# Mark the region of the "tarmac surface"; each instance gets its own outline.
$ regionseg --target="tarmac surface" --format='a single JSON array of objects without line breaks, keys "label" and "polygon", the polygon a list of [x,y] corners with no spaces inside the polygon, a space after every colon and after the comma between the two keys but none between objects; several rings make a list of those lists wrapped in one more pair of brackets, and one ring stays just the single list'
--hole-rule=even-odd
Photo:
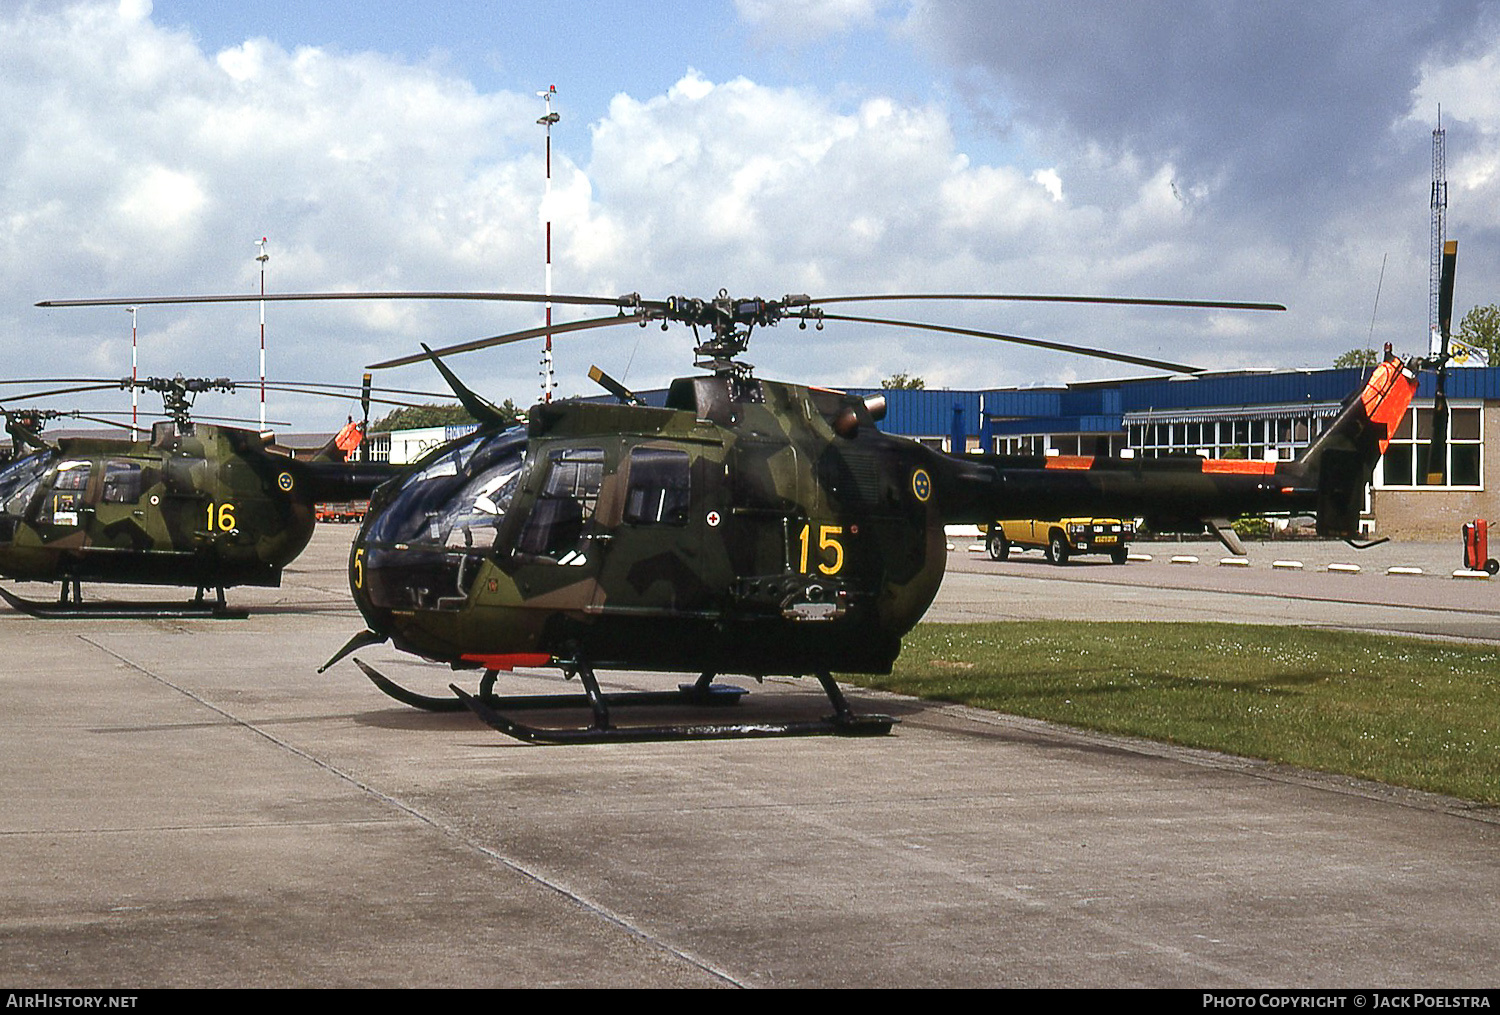
[{"label": "tarmac surface", "polygon": [[[231,590],[249,620],[37,620],[0,610],[0,982],[15,988],[220,986],[1029,987],[1495,987],[1500,949],[1500,818],[1494,810],[1362,782],[858,690],[849,693],[856,708],[900,717],[891,736],[541,747],[510,741],[463,714],[422,714],[382,696],[349,661],[314,672],[362,624],[348,597],[343,564],[352,527],[325,526],[277,590]],[[957,539],[932,621],[1074,616],[1102,619],[1227,619],[1402,631],[1428,636],[1500,641],[1500,580],[1452,579],[1461,549],[1387,545],[1358,554],[1339,543],[1252,547],[1250,567],[1224,565],[1214,544],[1139,546],[1154,559],[1117,566],[1087,558],[1061,569],[1030,555],[996,564]],[[827,701],[811,679],[749,685],[740,717],[824,714]],[[398,681],[436,695],[453,675],[380,646],[358,654]],[[543,671],[506,678],[497,691],[557,691],[560,681]],[[606,674],[606,687],[662,688],[662,676]],[[1423,575],[1386,574],[1388,566],[1422,566]],[[1295,558],[1304,569],[1271,568],[1270,560]],[[1325,570],[1347,559],[1361,572]]]}]

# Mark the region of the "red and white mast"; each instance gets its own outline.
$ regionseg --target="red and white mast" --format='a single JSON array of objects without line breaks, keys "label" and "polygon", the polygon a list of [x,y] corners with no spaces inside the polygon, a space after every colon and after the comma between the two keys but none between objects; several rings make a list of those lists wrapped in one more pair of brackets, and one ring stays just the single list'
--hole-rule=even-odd
[{"label": "red and white mast", "polygon": [[137,306],[130,306],[126,308],[131,317],[132,324],[131,389],[132,415],[131,437],[132,443],[138,439],[138,390],[137,383],[138,379],[137,366]]},{"label": "red and white mast", "polygon": [[266,367],[265,318],[265,266],[269,256],[266,252],[267,237],[263,237],[255,242],[260,252],[256,258],[260,265],[260,293],[261,299],[259,303],[260,347],[259,361],[260,373],[260,412],[259,419],[261,432],[266,431],[266,412],[265,399]]},{"label": "red and white mast", "polygon": [[545,184],[543,205],[545,220],[545,295],[550,298],[544,303],[546,332],[541,366],[542,402],[550,402],[555,385],[552,352],[552,304],[550,300],[552,293],[552,233],[550,193],[551,189],[551,155],[550,136],[551,128],[561,117],[551,109],[552,98],[556,93],[555,85],[549,85],[548,90],[537,92],[538,96],[544,98],[546,109],[545,115],[537,120],[538,124],[544,126],[546,132],[545,149]]}]

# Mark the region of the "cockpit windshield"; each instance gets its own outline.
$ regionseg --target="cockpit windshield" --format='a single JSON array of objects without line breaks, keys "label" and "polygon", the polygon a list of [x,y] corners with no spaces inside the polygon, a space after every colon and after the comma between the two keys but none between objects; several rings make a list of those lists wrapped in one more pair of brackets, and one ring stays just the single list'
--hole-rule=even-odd
[{"label": "cockpit windshield", "polygon": [[498,434],[482,434],[436,453],[401,484],[389,506],[379,512],[367,537],[370,544],[456,550],[461,552],[486,550],[493,545],[497,530],[513,496],[523,466],[526,441],[525,428],[516,427]]},{"label": "cockpit windshield", "polygon": [[23,515],[43,476],[57,458],[53,453],[39,452],[18,459],[0,470],[0,513],[18,517]]}]

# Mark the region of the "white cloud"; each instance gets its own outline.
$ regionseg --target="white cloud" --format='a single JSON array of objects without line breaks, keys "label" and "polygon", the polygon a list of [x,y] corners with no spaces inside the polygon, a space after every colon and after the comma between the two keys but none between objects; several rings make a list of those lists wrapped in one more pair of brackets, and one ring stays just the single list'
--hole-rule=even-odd
[{"label": "white cloud", "polygon": [[772,31],[786,38],[816,38],[874,24],[882,9],[901,6],[888,0],[735,0],[736,11],[743,20],[768,32]]},{"label": "white cloud", "polygon": [[1445,131],[1446,168],[1449,185],[1450,232],[1455,235],[1500,227],[1500,87],[1500,39],[1488,39],[1488,45],[1449,63],[1431,59],[1423,65],[1421,80],[1412,95],[1411,111],[1404,126],[1414,131],[1435,127],[1440,107]]},{"label": "white cloud", "polygon": [[191,226],[194,219],[205,203],[205,195],[193,176],[161,166],[150,166],[134,172],[118,205],[116,227],[126,234],[136,234],[157,243],[171,239],[173,234]]},{"label": "white cloud", "polygon": [[1059,202],[1064,199],[1061,175],[1053,168],[1035,170],[1031,175],[1030,179],[1041,186],[1049,195],[1053,201]]},{"label": "white cloud", "polygon": [[[1320,365],[1364,339],[1381,253],[1392,254],[1375,342],[1420,332],[1425,315],[1425,127],[1396,123],[1417,136],[1418,158],[1391,175],[1410,192],[1306,215],[1296,195],[1253,196],[1239,164],[1206,158],[1213,140],[1194,135],[1191,172],[1164,147],[1052,136],[1021,120],[1006,158],[974,156],[944,106],[868,89],[768,85],[743,77],[689,71],[659,94],[618,94],[586,134],[572,118],[553,137],[552,204],[543,212],[541,142],[534,95],[482,92],[459,76],[394,58],[253,39],[207,54],[190,35],[155,25],[148,5],[83,4],[54,14],[0,15],[0,256],[0,319],[9,333],[34,337],[66,366],[117,374],[128,321],[117,311],[34,311],[41,297],[254,290],[254,238],[269,236],[271,289],[542,289],[543,214],[554,220],[554,288],[561,293],[767,296],[901,291],[1038,292],[1286,300],[1295,311],[1279,318],[1018,305],[892,308],[888,316],[1026,334],[1222,366]],[[923,374],[931,384],[998,385],[1126,373],[1134,370],[974,340],[832,325],[820,334],[784,326],[756,337],[748,357],[765,375],[828,384],[872,384],[898,370]],[[373,359],[540,323],[535,306],[382,304],[273,306],[267,317],[272,373],[345,382]],[[254,366],[254,307],[142,311],[143,368],[149,372],[248,373]],[[563,393],[587,391],[582,375],[591,361],[640,388],[687,371],[690,335],[649,328],[558,338]],[[1484,144],[1450,148],[1450,166],[1468,215],[1495,208],[1494,156],[1500,116],[1477,99],[1459,122]],[[454,365],[491,397],[525,402],[536,390],[534,349],[509,348],[464,357]],[[796,16],[856,28],[898,7],[870,2],[799,9],[763,2],[741,10],[760,26]],[[1481,53],[1428,69],[1423,89],[1477,89],[1494,56]],[[0,347],[0,371],[31,376],[39,365],[17,346]],[[1342,182],[1332,165],[1302,169],[1330,189]],[[430,385],[431,370],[411,367],[401,378]]]}]

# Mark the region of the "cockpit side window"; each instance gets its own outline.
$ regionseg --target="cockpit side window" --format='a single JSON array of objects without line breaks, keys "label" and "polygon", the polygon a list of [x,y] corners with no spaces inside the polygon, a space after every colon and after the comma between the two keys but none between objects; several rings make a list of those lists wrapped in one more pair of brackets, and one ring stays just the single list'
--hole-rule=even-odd
[{"label": "cockpit side window", "polygon": [[79,524],[79,510],[83,505],[85,492],[92,473],[92,463],[87,460],[65,460],[59,464],[53,479],[51,492],[41,513],[40,521],[50,524],[75,526]]},{"label": "cockpit side window", "polygon": [[689,514],[691,494],[689,455],[685,452],[665,449],[634,448],[629,456],[629,481],[623,517],[625,522],[640,525],[685,525]]},{"label": "cockpit side window", "polygon": [[517,549],[522,554],[560,560],[580,550],[587,522],[594,517],[603,480],[604,456],[602,449],[575,448],[554,451],[549,455],[548,472],[541,492],[538,496],[519,538]]}]

